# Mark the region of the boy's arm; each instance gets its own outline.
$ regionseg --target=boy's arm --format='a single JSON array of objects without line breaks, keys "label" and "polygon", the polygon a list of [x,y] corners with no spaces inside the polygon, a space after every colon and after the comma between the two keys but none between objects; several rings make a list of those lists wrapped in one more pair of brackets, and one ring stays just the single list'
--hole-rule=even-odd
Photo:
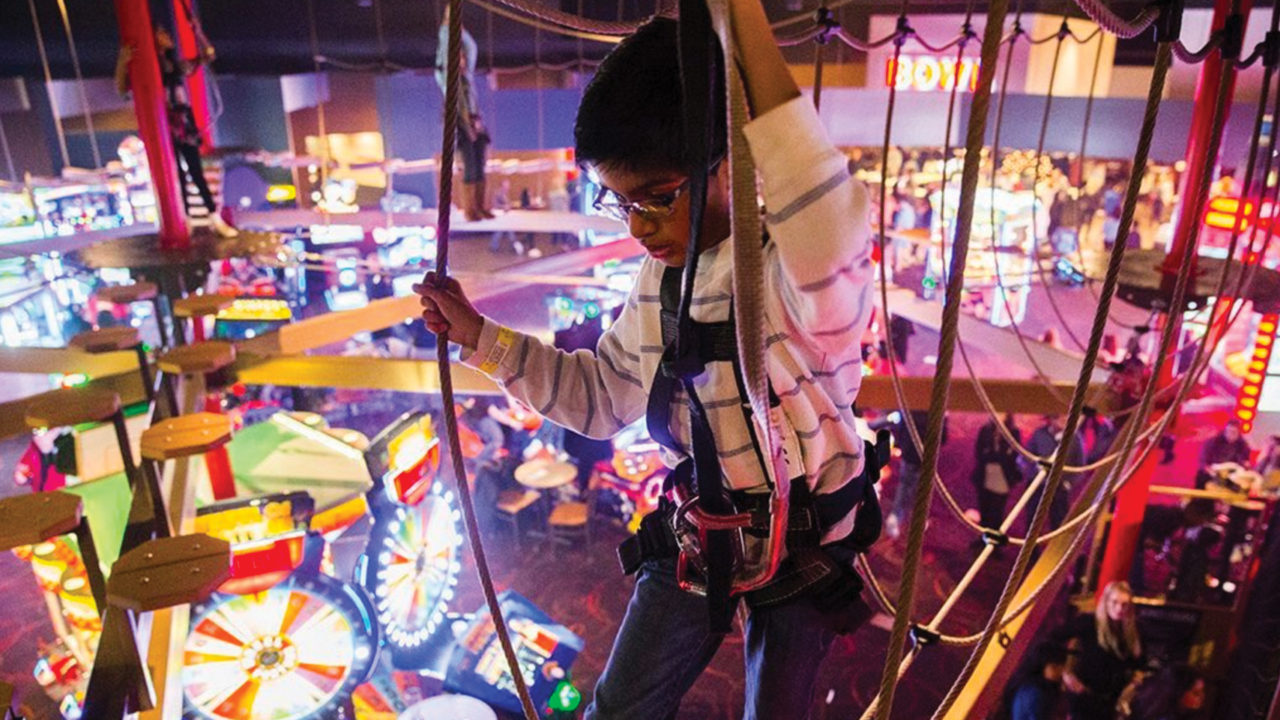
[{"label": "boy's arm", "polygon": [[647,406],[647,394],[640,375],[640,322],[634,290],[617,321],[602,335],[595,353],[585,349],[569,353],[555,348],[531,336],[501,326],[477,313],[455,278],[441,279],[433,271],[413,290],[422,296],[423,318],[433,332],[448,330],[452,338],[467,349],[462,362],[478,369],[503,384],[511,394],[557,424],[594,438],[608,438],[643,415]]},{"label": "boy's arm", "polygon": [[547,344],[532,336],[506,328],[486,318],[475,351],[463,357],[463,363],[478,369],[503,384],[507,391],[555,423],[589,437],[609,438],[642,416],[646,410],[647,398],[640,376],[639,356],[627,348],[639,348],[630,341],[638,332],[636,311],[629,305],[613,326],[602,335],[595,353],[584,348],[570,353]]},{"label": "boy's arm", "polygon": [[793,330],[801,332],[810,345],[829,348],[844,357],[855,344],[848,339],[866,326],[872,309],[873,271],[868,218],[869,198],[864,186],[850,177],[847,158],[832,145],[814,109],[800,94],[772,34],[760,0],[731,0],[732,21],[738,53],[755,119],[743,128],[763,184],[763,193],[769,213],[766,218],[772,240],[768,283],[780,296]]},{"label": "boy's arm", "polygon": [[745,84],[753,116],[758,117],[794,98],[800,97],[800,92],[776,42],[760,0],[730,0],[730,10],[737,60],[745,77]]}]

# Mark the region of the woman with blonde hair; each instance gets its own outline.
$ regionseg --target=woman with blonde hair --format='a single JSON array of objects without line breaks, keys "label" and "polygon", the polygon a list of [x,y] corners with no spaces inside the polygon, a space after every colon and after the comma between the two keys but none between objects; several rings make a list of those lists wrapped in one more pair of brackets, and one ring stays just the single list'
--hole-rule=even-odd
[{"label": "woman with blonde hair", "polygon": [[1068,697],[1069,717],[1075,720],[1105,720],[1116,716],[1116,706],[1122,695],[1144,664],[1130,585],[1123,581],[1113,581],[1104,588],[1092,615],[1082,614],[1069,626],[1068,659],[1063,679]]}]

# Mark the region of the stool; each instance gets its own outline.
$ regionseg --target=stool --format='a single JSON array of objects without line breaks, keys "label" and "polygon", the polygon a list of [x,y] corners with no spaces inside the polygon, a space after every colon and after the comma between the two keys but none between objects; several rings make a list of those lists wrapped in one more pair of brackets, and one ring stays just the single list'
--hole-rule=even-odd
[{"label": "stool", "polygon": [[596,506],[597,488],[587,490],[582,501],[563,502],[556,505],[548,516],[548,534],[552,541],[557,541],[572,545],[580,543],[584,551],[589,545],[592,538],[592,521]]},{"label": "stool", "polygon": [[167,534],[167,525],[164,521],[164,505],[159,486],[153,477],[141,477],[133,458],[120,400],[115,392],[91,388],[72,388],[46,394],[28,405],[24,421],[33,430],[77,425],[85,423],[100,423],[111,422],[114,428],[125,474],[132,494],[132,502],[122,552],[158,533]]},{"label": "stool", "polygon": [[531,508],[536,508],[541,497],[539,492],[531,490],[506,490],[499,493],[495,505],[495,519],[511,526],[514,541],[518,549],[521,545],[519,517]]},{"label": "stool", "polygon": [[113,566],[107,592],[109,605],[103,619],[103,630],[85,694],[83,718],[118,718],[155,707],[150,671],[139,650],[137,639],[137,613],[158,610],[175,605],[198,602],[207,597],[230,575],[231,552],[229,543],[202,534],[151,540],[122,554]]},{"label": "stool", "polygon": [[116,304],[128,305],[142,301],[148,301],[152,303],[159,335],[162,347],[170,347],[170,341],[169,334],[166,325],[167,316],[162,307],[162,297],[155,284],[148,282],[136,282],[129,285],[118,285],[99,288],[94,292],[98,298]]},{"label": "stool", "polygon": [[200,377],[208,388],[210,376],[223,370],[231,365],[236,360],[236,350],[234,345],[221,341],[201,341],[188,345],[184,345],[170,350],[159,357],[156,364],[161,377],[160,386],[165,395],[170,411],[170,416],[179,415],[179,408],[174,387],[170,378],[176,376]]},{"label": "stool", "polygon": [[208,412],[199,412],[167,419],[160,422],[143,432],[141,439],[141,451],[144,472],[153,475],[158,486],[161,473],[158,465],[168,461],[204,454],[213,496],[220,500],[235,496],[235,483],[226,447],[232,436],[232,423],[228,417]]},{"label": "stool", "polygon": [[143,385],[144,392],[149,403],[155,401],[155,392],[150,365],[145,348],[141,341],[138,330],[131,327],[111,327],[83,332],[73,337],[68,341],[68,345],[91,354],[99,354],[127,350],[132,350],[137,354],[139,370]]},{"label": "stool", "polygon": [[61,491],[14,495],[0,501],[0,552],[6,552],[18,547],[41,543],[60,535],[72,533],[76,536],[99,616],[106,607],[105,582],[93,539],[83,515],[82,499],[74,494]]},{"label": "stool", "polygon": [[[176,319],[191,319],[193,329],[193,342],[199,342],[205,340],[204,318],[217,315],[220,311],[229,307],[235,302],[233,297],[215,294],[205,294],[201,295],[192,295],[173,301],[173,312]],[[182,329],[182,324],[179,320],[175,325],[175,333],[179,344],[186,344],[185,333]]]}]

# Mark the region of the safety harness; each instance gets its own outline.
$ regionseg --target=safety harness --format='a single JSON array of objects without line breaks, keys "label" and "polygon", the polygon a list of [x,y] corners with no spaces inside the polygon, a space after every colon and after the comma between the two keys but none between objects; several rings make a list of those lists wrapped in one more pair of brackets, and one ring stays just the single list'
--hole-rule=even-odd
[{"label": "safety harness", "polygon": [[[676,556],[676,578],[682,588],[707,597],[711,631],[728,633],[739,595],[758,605],[777,603],[824,582],[855,599],[861,583],[852,570],[835,562],[820,547],[824,517],[834,523],[861,501],[860,514],[871,516],[859,532],[867,546],[879,535],[879,505],[866,477],[878,477],[878,453],[867,447],[864,475],[840,492],[816,500],[810,496],[799,443],[794,433],[778,433],[785,420],[776,394],[769,388],[763,364],[764,343],[758,332],[764,317],[760,293],[739,288],[739,281],[759,282],[763,276],[761,244],[754,241],[760,226],[751,159],[740,131],[747,114],[744,91],[733,67],[726,68],[725,57],[733,58],[727,4],[716,1],[714,22],[708,0],[679,0],[678,56],[683,103],[684,163],[688,179],[689,215],[688,250],[684,267],[665,270],[661,292],[664,352],[650,390],[647,419],[652,438],[687,459],[671,472],[661,510],[643,521],[639,534],[618,548],[625,572],[635,572],[646,559]],[[735,304],[726,323],[697,323],[690,315],[710,175],[727,155],[734,178],[732,224],[734,237]],[[767,493],[730,493],[725,484],[710,422],[694,383],[714,362],[731,362],[747,424],[767,485]],[[691,448],[682,449],[670,432],[670,408],[681,390],[690,412]],[[731,115],[728,147],[721,147],[715,129],[724,124]],[[754,424],[754,413],[762,414],[760,428]]]},{"label": "safety harness", "polygon": [[[625,573],[635,573],[646,560],[676,557],[681,586],[707,596],[713,629],[727,631],[737,599],[727,590],[719,597],[717,587],[728,587],[734,574],[758,558],[752,551],[758,539],[768,534],[771,523],[769,493],[729,492],[724,486],[714,436],[692,380],[712,363],[730,363],[738,387],[744,419],[765,478],[770,478],[748,401],[738,354],[732,308],[727,321],[705,323],[688,320],[692,349],[700,371],[691,377],[678,377],[669,372],[680,328],[681,268],[666,268],[661,281],[660,294],[664,356],[651,385],[646,419],[651,437],[666,448],[687,456],[668,476],[658,510],[643,519],[637,533],[619,546],[619,558]],[[805,592],[854,599],[862,588],[859,577],[821,548],[822,533],[858,506],[853,531],[838,544],[850,553],[863,552],[880,536],[881,513],[874,485],[888,454],[888,433],[883,433],[875,444],[866,442],[863,473],[833,493],[813,496],[802,472],[792,479],[785,545],[787,556],[767,586],[744,594],[752,608],[777,604]],[[683,448],[670,431],[671,409],[679,391],[684,391],[690,410],[692,447]],[[720,522],[688,518],[687,509],[711,492],[718,500]],[[713,533],[725,533],[726,548],[707,541]],[[770,387],[770,404],[777,409],[781,402]],[[719,572],[726,576],[720,585],[713,580]]]}]

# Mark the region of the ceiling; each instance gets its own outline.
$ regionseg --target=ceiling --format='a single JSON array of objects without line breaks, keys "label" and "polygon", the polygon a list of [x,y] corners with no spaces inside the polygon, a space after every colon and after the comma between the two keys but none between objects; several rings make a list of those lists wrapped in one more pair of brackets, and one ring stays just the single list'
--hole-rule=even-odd
[{"label": "ceiling", "polygon": [[[215,69],[223,73],[273,75],[312,71],[308,7],[313,2],[317,19],[318,53],[353,64],[379,63],[382,59],[375,10],[381,14],[388,61],[405,67],[433,66],[438,21],[444,0],[208,0],[199,9],[205,31],[218,53]],[[536,57],[547,63],[568,62],[582,53],[587,58],[600,57],[609,46],[553,36],[467,4],[464,19],[480,46],[480,66],[512,67],[532,63]],[[119,45],[113,3],[105,0],[65,0],[84,76],[109,76],[113,71]],[[21,76],[40,79],[43,75],[28,3],[21,0],[0,0],[0,77]],[[54,78],[73,78],[73,68],[56,1],[35,0]],[[607,20],[640,18],[652,12],[656,0],[554,0],[562,10]],[[838,11],[837,16],[848,30],[865,37],[867,16],[898,12],[904,0],[856,0]],[[1149,38],[1120,42],[1117,61],[1123,64],[1149,64],[1153,48]],[[1081,15],[1070,0],[1014,0],[1027,12]],[[814,10],[817,0],[765,0],[771,18],[778,19]],[[964,13],[967,2],[946,0],[915,0],[909,3],[909,13]],[[173,8],[170,0],[152,0],[153,16],[167,24]],[[1110,4],[1123,15],[1136,14],[1143,1],[1115,0]],[[1189,0],[1187,6],[1209,6],[1211,0]]]}]

